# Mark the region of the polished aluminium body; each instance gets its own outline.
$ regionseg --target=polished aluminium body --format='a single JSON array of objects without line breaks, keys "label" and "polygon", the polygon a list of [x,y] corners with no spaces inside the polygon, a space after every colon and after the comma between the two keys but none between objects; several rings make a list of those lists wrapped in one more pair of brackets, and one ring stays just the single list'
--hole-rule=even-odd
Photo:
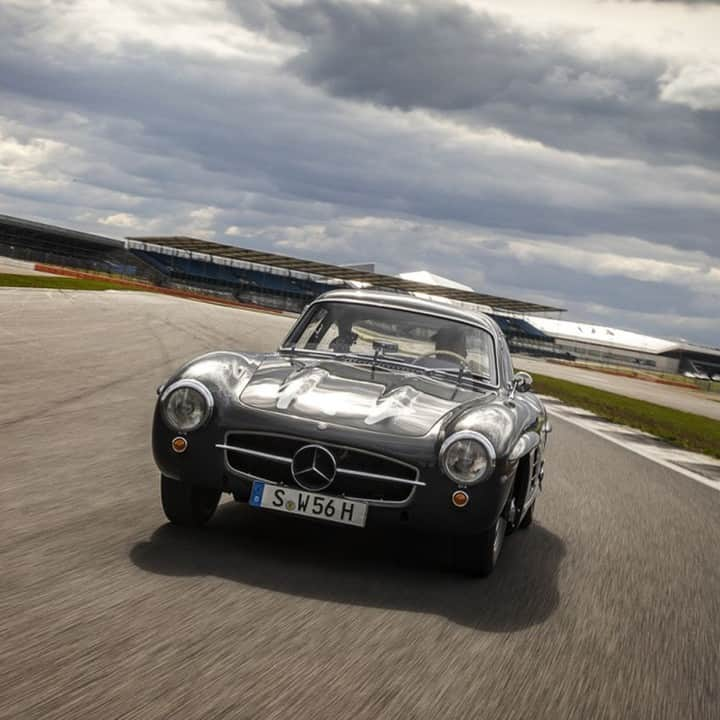
[{"label": "polished aluminium body", "polygon": [[[163,507],[171,522],[196,526],[210,519],[222,492],[231,492],[238,501],[254,504],[250,494],[261,484],[362,503],[362,524],[391,523],[421,528],[447,537],[450,556],[457,566],[474,574],[486,575],[495,567],[505,534],[530,524],[543,479],[544,452],[550,428],[542,402],[529,390],[533,380],[525,373],[514,374],[505,337],[493,320],[482,314],[401,294],[350,290],[327,293],[309,305],[277,352],[264,354],[218,351],[196,358],[184,365],[159,389],[153,428],[153,455],[161,472]],[[427,356],[457,355],[440,349],[410,362],[397,361],[397,346],[376,341],[373,357],[335,350],[323,352],[298,346],[297,339],[322,307],[355,310],[360,307],[399,312],[468,328],[488,339],[488,356],[492,369],[485,378],[474,373],[461,356],[452,370],[435,370]]]}]

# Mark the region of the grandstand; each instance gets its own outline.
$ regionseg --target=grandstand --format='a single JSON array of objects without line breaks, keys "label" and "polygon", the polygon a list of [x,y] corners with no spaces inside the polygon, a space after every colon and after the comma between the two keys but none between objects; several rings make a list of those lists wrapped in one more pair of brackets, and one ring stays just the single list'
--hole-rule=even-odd
[{"label": "grandstand", "polygon": [[468,289],[464,286],[449,288],[369,271],[353,266],[339,266],[321,262],[306,260],[280,254],[254,250],[181,236],[167,237],[128,237],[129,247],[140,252],[166,253],[171,256],[203,261],[210,264],[224,262],[240,269],[263,268],[268,272],[274,269],[280,274],[292,278],[313,278],[318,282],[335,286],[370,286],[380,289],[401,292],[414,292],[427,294],[514,313],[561,313],[562,309],[515,299],[482,294]]},{"label": "grandstand", "polygon": [[477,293],[466,286],[443,287],[420,280],[409,280],[376,272],[372,265],[341,266],[185,237],[136,237],[119,240],[28,220],[0,215],[0,253],[15,258],[88,270],[128,275],[164,286],[204,292],[222,297],[297,312],[321,293],[339,287],[371,287],[398,292],[415,292],[473,305],[484,310],[495,310],[511,313],[560,313],[560,309],[520,300]]},{"label": "grandstand", "polygon": [[208,259],[188,256],[178,253],[169,253],[151,249],[143,243],[128,241],[128,251],[130,255],[155,269],[165,280],[165,284],[173,284],[194,289],[200,289],[240,301],[291,311],[298,311],[314,298],[332,288],[346,285],[339,282],[319,281],[305,274],[276,272],[271,268],[250,264],[241,267],[231,263],[214,262]]},{"label": "grandstand", "polygon": [[4,215],[0,215],[0,255],[41,263],[52,264],[118,274],[135,275],[138,269],[133,265],[128,265],[124,241],[81,232]]}]

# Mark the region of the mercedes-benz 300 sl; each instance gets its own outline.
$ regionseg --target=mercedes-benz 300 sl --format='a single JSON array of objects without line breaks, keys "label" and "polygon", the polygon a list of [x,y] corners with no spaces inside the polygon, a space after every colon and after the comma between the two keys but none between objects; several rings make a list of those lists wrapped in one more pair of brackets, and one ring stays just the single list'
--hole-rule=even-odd
[{"label": "mercedes-benz 300 sl", "polygon": [[198,526],[210,521],[223,491],[257,509],[359,528],[381,523],[420,528],[445,537],[455,566],[472,574],[487,575],[495,568],[506,534],[530,525],[543,481],[545,447],[550,426],[542,403],[531,391],[532,378],[526,373],[514,373],[507,343],[497,324],[486,315],[448,304],[390,292],[339,290],[321,296],[306,308],[276,352],[259,354],[236,351],[211,352],[187,363],[159,388],[153,430],[153,453],[160,472],[163,509],[171,523]]}]

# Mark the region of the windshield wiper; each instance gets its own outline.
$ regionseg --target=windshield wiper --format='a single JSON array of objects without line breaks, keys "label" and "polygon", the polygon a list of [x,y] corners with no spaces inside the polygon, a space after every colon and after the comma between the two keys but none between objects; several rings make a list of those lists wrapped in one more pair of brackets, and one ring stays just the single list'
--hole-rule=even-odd
[{"label": "windshield wiper", "polygon": [[[413,362],[389,357],[384,355],[378,357],[378,351],[370,358],[369,356],[356,354],[346,359],[349,360],[358,360],[365,363],[370,362],[372,366],[373,374],[378,360],[383,363],[396,365],[402,368],[406,368],[412,372],[429,376],[440,376],[444,379],[450,377],[456,378],[457,387],[466,379],[465,372],[466,366],[461,365],[457,373],[453,370],[438,368],[432,368],[420,365]],[[483,382],[491,385],[491,378],[470,371],[466,378],[470,382]]]},{"label": "windshield wiper", "polygon": [[461,366],[458,372],[451,370],[439,368],[429,368],[416,365],[412,366],[430,375],[441,375],[443,378],[448,377],[454,377],[458,386],[466,379],[471,382],[479,382],[487,384],[492,384],[492,378],[470,371],[466,377],[465,370],[465,366]]},{"label": "windshield wiper", "polygon": [[373,344],[374,352],[372,364],[372,377],[374,380],[376,366],[378,358],[381,352],[384,358],[386,352],[398,352],[399,346],[395,343],[389,343],[378,341],[374,341]]},{"label": "windshield wiper", "polygon": [[[410,361],[389,357],[381,353],[377,350],[372,356],[360,353],[344,352],[340,353],[291,347],[293,348],[281,348],[278,352],[290,353],[293,357],[299,354],[305,354],[314,357],[332,360],[337,360],[370,364],[374,372],[378,363],[390,364],[404,368],[420,374],[429,375],[439,375],[445,378],[450,376],[458,378],[458,384],[465,379],[465,373],[447,369],[426,367]],[[491,378],[470,371],[467,380],[491,383]]]}]

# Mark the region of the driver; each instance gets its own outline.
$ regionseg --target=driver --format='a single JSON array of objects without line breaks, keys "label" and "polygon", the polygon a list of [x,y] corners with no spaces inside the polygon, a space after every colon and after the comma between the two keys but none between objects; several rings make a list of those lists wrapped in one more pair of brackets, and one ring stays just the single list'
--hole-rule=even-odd
[{"label": "driver", "polygon": [[338,330],[338,335],[329,343],[329,347],[333,352],[342,353],[350,352],[352,345],[358,340],[358,335],[352,331],[352,318],[343,313],[337,318],[336,323]]},{"label": "driver", "polygon": [[464,332],[458,327],[447,326],[439,329],[433,337],[436,352],[450,352],[465,358],[467,355],[466,337]]}]

